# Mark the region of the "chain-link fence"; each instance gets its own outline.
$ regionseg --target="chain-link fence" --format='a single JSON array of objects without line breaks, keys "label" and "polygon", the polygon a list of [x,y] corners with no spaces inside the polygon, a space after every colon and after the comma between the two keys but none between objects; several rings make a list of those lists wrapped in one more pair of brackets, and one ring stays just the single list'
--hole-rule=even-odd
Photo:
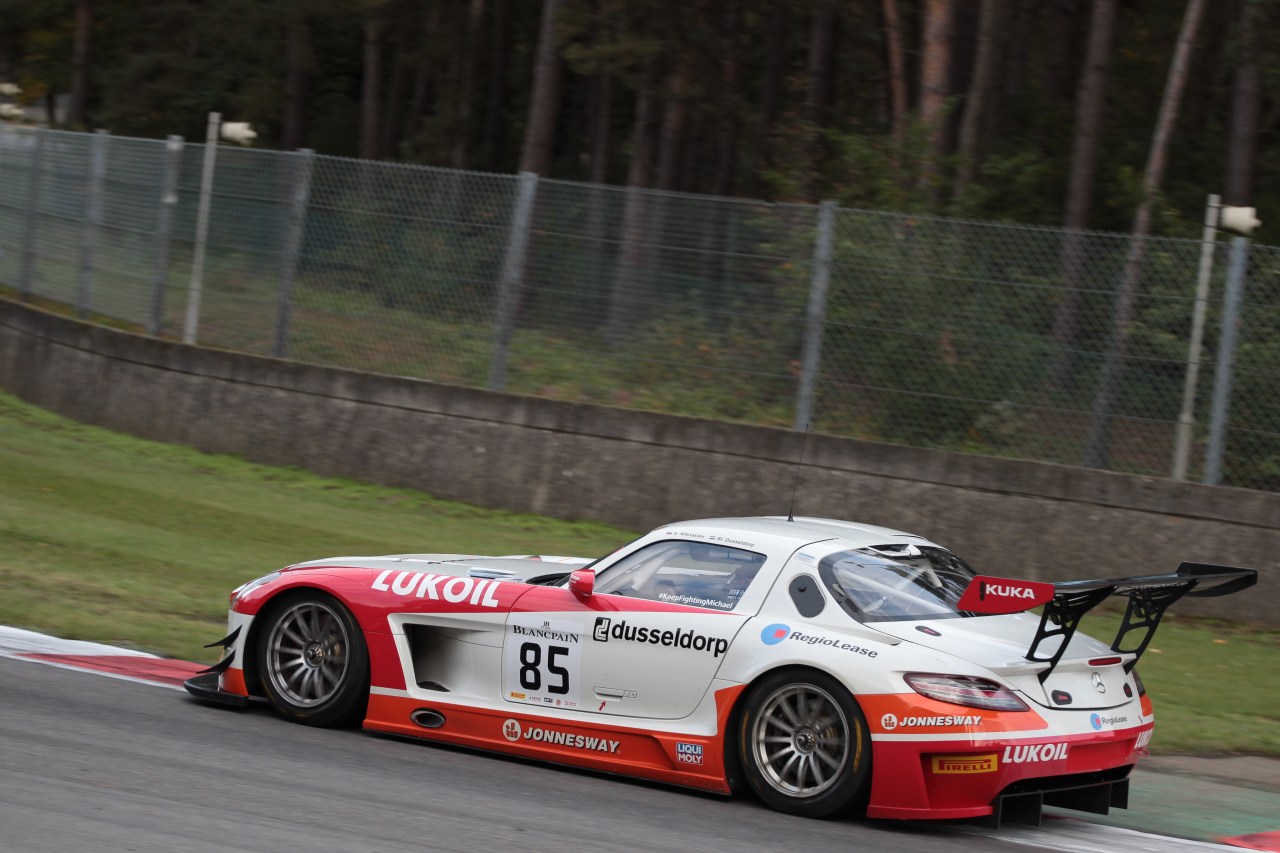
[{"label": "chain-link fence", "polygon": [[[318,156],[29,129],[0,124],[0,286],[17,297],[69,306],[83,317],[127,325],[150,334],[317,363],[574,400],[798,428],[915,445],[1074,464],[1280,490],[1280,249],[1220,241],[1203,260],[1200,241],[1110,234],[657,192]],[[1197,325],[1205,329],[1198,359],[1191,344]]]}]

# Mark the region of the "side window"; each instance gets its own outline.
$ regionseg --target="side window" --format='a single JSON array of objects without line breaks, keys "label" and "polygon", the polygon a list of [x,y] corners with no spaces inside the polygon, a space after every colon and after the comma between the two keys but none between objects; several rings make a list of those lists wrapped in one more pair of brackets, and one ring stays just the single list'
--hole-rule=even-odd
[{"label": "side window", "polygon": [[603,572],[597,580],[596,592],[636,597],[665,602],[725,611],[734,609],[765,561],[764,554],[706,543],[677,540],[654,543],[630,555]]}]

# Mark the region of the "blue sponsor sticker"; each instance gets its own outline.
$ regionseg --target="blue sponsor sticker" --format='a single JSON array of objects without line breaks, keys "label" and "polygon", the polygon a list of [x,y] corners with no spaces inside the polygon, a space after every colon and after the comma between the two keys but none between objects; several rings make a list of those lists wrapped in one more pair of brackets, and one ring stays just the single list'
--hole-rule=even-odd
[{"label": "blue sponsor sticker", "polygon": [[1102,717],[1097,713],[1092,713],[1090,719],[1090,724],[1094,730],[1101,730],[1103,727]]},{"label": "blue sponsor sticker", "polygon": [[775,645],[786,639],[789,635],[791,630],[788,625],[780,623],[775,623],[765,627],[761,633],[761,639],[767,645]]}]

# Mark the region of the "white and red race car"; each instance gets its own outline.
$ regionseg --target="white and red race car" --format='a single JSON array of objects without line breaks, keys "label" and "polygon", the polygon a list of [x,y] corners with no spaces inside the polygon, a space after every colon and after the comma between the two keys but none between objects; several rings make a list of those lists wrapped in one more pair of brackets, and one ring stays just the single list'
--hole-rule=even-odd
[{"label": "white and red race car", "polygon": [[[1042,804],[1103,813],[1126,804],[1129,772],[1151,741],[1153,709],[1134,668],[1166,608],[1181,595],[1224,595],[1257,583],[1255,570],[1185,563],[1173,574],[1052,584],[977,576],[958,556],[924,538],[889,529],[827,519],[779,517],[700,520],[664,525],[596,561],[558,557],[484,557],[438,554],[335,558],[292,565],[240,586],[232,596],[225,658],[185,685],[198,698],[241,707],[263,698],[288,720],[317,725],[362,723],[367,730],[424,738],[728,794],[750,788],[770,807],[815,817],[858,808],[873,818],[1038,822]],[[1082,614],[1112,594],[1129,599],[1121,628],[1110,646],[1075,631]]]}]

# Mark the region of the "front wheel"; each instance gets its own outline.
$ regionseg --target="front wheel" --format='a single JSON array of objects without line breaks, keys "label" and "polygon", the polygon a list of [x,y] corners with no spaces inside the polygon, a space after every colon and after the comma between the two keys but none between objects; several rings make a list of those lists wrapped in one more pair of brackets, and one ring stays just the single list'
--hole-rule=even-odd
[{"label": "front wheel", "polygon": [[865,803],[870,780],[870,744],[864,716],[846,689],[831,677],[819,672],[780,671],[761,680],[748,696],[739,727],[739,750],[746,778],[757,795],[769,806],[781,812],[807,817],[826,817]]},{"label": "front wheel", "polygon": [[258,662],[264,688],[272,705],[285,719],[310,725],[327,726],[354,724],[363,717],[367,703],[369,680],[368,651],[359,627],[349,610],[332,596],[318,591],[309,590],[287,595],[271,608],[259,650]]}]

